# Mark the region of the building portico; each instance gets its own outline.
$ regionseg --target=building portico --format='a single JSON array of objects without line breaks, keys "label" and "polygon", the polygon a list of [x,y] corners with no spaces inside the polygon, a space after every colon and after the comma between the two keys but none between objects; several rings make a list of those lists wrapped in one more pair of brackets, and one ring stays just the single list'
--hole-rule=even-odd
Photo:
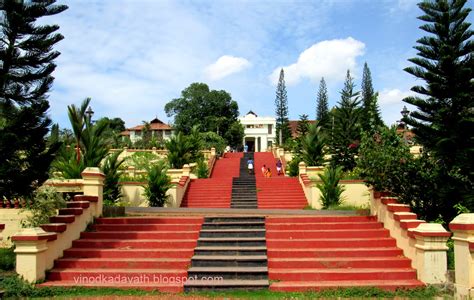
[{"label": "building portico", "polygon": [[276,139],[275,126],[276,128],[276,119],[272,117],[261,117],[257,116],[254,112],[250,111],[244,116],[239,118],[240,122],[244,126],[244,131],[243,146],[248,145],[248,152],[264,152],[275,143]]}]

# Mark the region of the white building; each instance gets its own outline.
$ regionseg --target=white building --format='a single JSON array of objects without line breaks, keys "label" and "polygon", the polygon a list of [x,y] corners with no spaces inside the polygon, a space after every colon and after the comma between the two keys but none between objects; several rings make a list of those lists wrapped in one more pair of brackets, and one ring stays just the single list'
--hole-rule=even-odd
[{"label": "white building", "polygon": [[250,111],[244,116],[239,118],[240,122],[244,128],[244,136],[243,145],[248,145],[248,151],[263,152],[276,143],[276,119],[273,117],[258,117],[254,112]]}]

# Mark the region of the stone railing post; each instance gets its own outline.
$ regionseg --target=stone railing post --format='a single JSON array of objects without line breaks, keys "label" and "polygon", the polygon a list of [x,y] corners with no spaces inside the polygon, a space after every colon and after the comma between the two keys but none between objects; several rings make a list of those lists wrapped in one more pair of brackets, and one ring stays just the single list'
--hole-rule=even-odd
[{"label": "stone railing post", "polygon": [[211,157],[216,156],[216,151],[215,147],[212,147],[210,151],[210,153]]},{"label": "stone railing post", "polygon": [[431,223],[421,223],[415,228],[411,230],[416,240],[415,246],[416,250],[416,268],[418,272],[418,279],[427,284],[443,284],[447,282],[447,252],[448,248],[446,243],[451,234],[450,232],[447,232],[441,224]]},{"label": "stone railing post", "polygon": [[191,172],[191,168],[189,164],[185,164],[182,169],[182,176],[190,176]]},{"label": "stone railing post", "polygon": [[89,196],[97,196],[98,200],[94,211],[92,211],[93,217],[98,217],[102,215],[103,201],[103,188],[105,176],[100,170],[99,168],[88,167],[81,173],[83,180],[83,194]]},{"label": "stone railing post", "polygon": [[56,238],[56,234],[52,233],[48,233],[38,227],[36,228],[27,228],[23,229],[12,237],[12,241],[15,243],[16,263],[16,272],[22,276],[27,282],[34,283],[45,278],[45,272],[47,267],[46,250],[48,249],[47,244],[48,240]]},{"label": "stone railing post", "polygon": [[449,225],[450,229],[453,233],[455,261],[455,279],[456,297],[463,299],[474,299],[474,213],[465,213],[457,216]]},{"label": "stone railing post", "polygon": [[303,162],[301,162],[298,164],[299,172],[300,175],[305,174],[307,174],[307,168],[306,163],[302,161]]}]

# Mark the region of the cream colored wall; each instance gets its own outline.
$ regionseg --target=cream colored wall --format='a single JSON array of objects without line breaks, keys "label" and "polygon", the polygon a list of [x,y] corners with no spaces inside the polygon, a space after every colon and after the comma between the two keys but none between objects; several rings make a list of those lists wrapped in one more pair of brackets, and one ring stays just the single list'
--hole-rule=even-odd
[{"label": "cream colored wall", "polygon": [[4,230],[0,234],[2,241],[0,241],[0,247],[9,247],[12,245],[10,237],[16,233],[21,229],[21,221],[27,218],[30,213],[27,211],[20,209],[0,209],[0,224],[4,224],[5,226]]},{"label": "cream colored wall", "polygon": [[[344,187],[344,191],[342,195],[343,200],[342,205],[348,205],[363,208],[370,208],[370,195],[368,187],[364,183],[363,181],[355,180],[341,180],[340,185]],[[313,181],[312,179],[311,183],[304,186],[305,194],[307,198],[309,204],[312,208],[317,209],[322,209],[321,197],[321,193],[317,185],[321,181]]]},{"label": "cream colored wall", "polygon": [[[140,183],[129,182],[121,183],[122,199],[122,205],[130,207],[148,207],[149,205],[147,200],[144,194],[144,186]],[[174,179],[172,182],[173,186],[166,192],[169,197],[168,203],[164,207],[180,207],[181,202],[187,188],[189,182],[189,178],[183,186],[179,185],[179,180]]]},{"label": "cream colored wall", "polygon": [[122,197],[121,202],[124,206],[137,207],[147,207],[148,205],[147,201],[143,194],[144,192],[144,188],[140,183],[124,182],[120,184],[121,186]]}]

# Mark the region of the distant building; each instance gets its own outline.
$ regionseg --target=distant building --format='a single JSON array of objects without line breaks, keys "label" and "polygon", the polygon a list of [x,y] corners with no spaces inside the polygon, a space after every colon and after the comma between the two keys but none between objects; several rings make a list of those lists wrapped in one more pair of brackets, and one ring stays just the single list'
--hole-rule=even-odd
[{"label": "distant building", "polygon": [[[290,120],[289,122],[289,126],[291,130],[291,132],[292,138],[295,138],[299,136],[297,129],[298,127],[298,120]],[[308,125],[310,125],[316,123],[316,120],[308,120]]]},{"label": "distant building", "polygon": [[[159,139],[168,140],[172,135],[174,131],[173,128],[163,122],[157,118],[150,121],[150,129],[152,137]],[[138,125],[133,127],[126,130],[121,133],[122,136],[129,136],[132,143],[142,138],[142,134],[145,127],[144,123],[142,125]]]},{"label": "distant building", "polygon": [[242,146],[247,145],[249,152],[263,152],[276,143],[276,134],[275,130],[276,124],[276,119],[273,117],[260,117],[250,110],[245,116],[239,118],[240,122],[244,128],[244,137]]}]

